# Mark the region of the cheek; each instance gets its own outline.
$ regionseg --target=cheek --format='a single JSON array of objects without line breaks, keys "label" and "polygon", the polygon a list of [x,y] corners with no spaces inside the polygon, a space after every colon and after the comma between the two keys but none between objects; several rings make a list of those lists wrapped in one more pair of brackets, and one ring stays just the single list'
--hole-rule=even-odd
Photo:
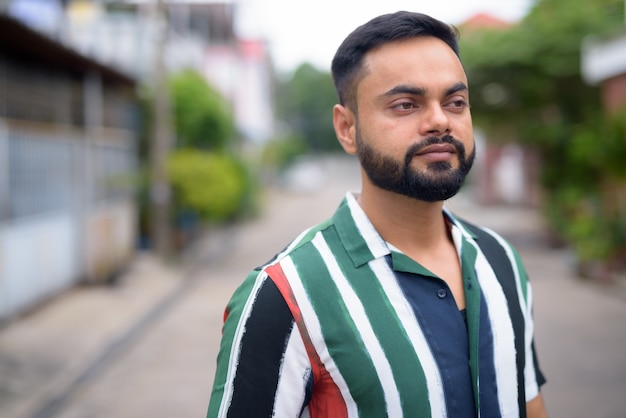
[{"label": "cheek", "polygon": [[373,116],[371,117],[365,117],[361,124],[361,138],[377,151],[385,155],[392,156],[396,156],[401,155],[403,158],[407,147],[419,140],[414,130],[407,129],[406,124],[402,124],[388,119]]},{"label": "cheek", "polygon": [[453,136],[464,144],[467,152],[469,152],[473,149],[475,145],[474,138],[474,132],[471,117],[468,113],[468,116],[461,119],[453,128],[451,132]]}]

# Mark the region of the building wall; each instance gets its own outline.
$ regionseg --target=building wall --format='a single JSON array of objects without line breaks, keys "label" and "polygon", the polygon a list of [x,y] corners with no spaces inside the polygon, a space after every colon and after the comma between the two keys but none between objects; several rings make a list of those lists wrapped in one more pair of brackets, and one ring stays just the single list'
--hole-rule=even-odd
[{"label": "building wall", "polygon": [[536,151],[514,143],[500,144],[485,140],[477,134],[477,158],[471,173],[474,186],[475,197],[479,203],[487,205],[505,205],[535,207],[539,206],[541,202],[541,187],[539,182],[540,160]]},{"label": "building wall", "polygon": [[[132,183],[136,169],[137,128],[135,84],[131,79],[113,73],[110,68],[77,54],[52,41],[6,19],[0,27],[0,40],[5,47],[10,39],[10,48],[0,48],[0,197],[0,321],[9,319],[82,281],[102,281],[113,277],[123,269],[133,255],[136,238],[136,208]],[[16,32],[29,37],[29,42],[14,42]]]},{"label": "building wall", "polygon": [[101,132],[107,141],[92,140],[84,129],[64,127],[48,124],[0,119],[0,147],[4,164],[0,165],[0,178],[4,180],[0,189],[0,246],[0,321],[18,314],[79,282],[102,282],[113,277],[126,266],[134,254],[137,226],[136,206],[129,182],[135,167],[135,150],[133,134],[115,129]]},{"label": "building wall", "polygon": [[58,212],[24,219],[20,221],[0,224],[0,322],[24,311],[41,301],[66,289],[76,282],[80,274],[80,264],[79,255],[75,250],[78,245],[78,226],[69,212]]},{"label": "building wall", "polygon": [[613,112],[621,108],[626,108],[626,72],[622,74],[604,81],[602,84],[602,99],[604,108],[609,112]]},{"label": "building wall", "polygon": [[[203,75],[207,81],[221,93],[231,105],[237,129],[244,139],[255,144],[262,143],[274,136],[274,124],[271,63],[264,42],[254,39],[241,40],[234,37],[234,12],[232,3],[182,1],[168,5],[169,27],[164,55],[165,64],[170,75],[185,69],[194,70]],[[148,3],[142,5],[133,13],[109,15],[100,7],[93,5],[90,13],[78,13],[70,8],[69,21],[67,29],[67,41],[83,52],[126,71],[148,86],[152,83],[157,53],[156,42],[159,32],[151,15],[153,7]]]},{"label": "building wall", "polygon": [[263,144],[274,136],[274,112],[272,92],[272,74],[265,46],[261,41],[247,40],[239,42],[239,47],[235,49],[228,46],[207,47],[205,64],[203,68],[203,73],[208,82],[218,90],[231,104],[236,124],[240,134],[252,144]]}]

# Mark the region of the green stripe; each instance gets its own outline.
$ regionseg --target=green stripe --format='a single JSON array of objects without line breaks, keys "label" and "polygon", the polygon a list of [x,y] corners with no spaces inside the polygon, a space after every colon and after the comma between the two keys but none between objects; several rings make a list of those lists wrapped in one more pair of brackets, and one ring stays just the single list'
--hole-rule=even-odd
[{"label": "green stripe", "polygon": [[346,383],[359,411],[359,417],[381,418],[387,416],[383,389],[375,368],[360,334],[338,289],[331,277],[319,252],[311,244],[301,248],[303,255],[299,257],[301,251],[296,251],[292,254],[292,258],[301,278],[303,284],[319,320],[325,342],[332,357]]},{"label": "green stripe", "polygon": [[391,252],[393,267],[394,271],[404,272],[419,275],[435,278],[439,278],[438,276],[403,253],[400,253],[396,251]]},{"label": "green stripe", "polygon": [[527,286],[528,279],[527,274],[520,256],[518,252],[512,247],[510,247],[514,255],[515,261],[516,266],[519,273],[520,283],[521,288],[524,300],[524,305],[527,306],[528,302],[528,298],[527,294],[528,290],[528,284]]},{"label": "green stripe", "polygon": [[292,252],[304,245],[310,242],[318,232],[325,229],[332,224],[332,218],[327,220],[311,228],[305,232],[298,242],[292,243],[293,247],[290,251]]},{"label": "green stripe", "polygon": [[342,251],[344,247],[349,252],[351,261],[354,266],[360,266],[372,260],[374,257],[366,241],[358,228],[350,210],[348,202],[345,198],[333,217],[334,225],[338,234],[342,239]]},{"label": "green stripe", "polygon": [[332,231],[327,231],[324,235],[327,242],[348,280],[364,307],[375,334],[390,364],[393,376],[396,383],[401,401],[404,417],[431,418],[426,378],[421,364],[409,337],[388,297],[375,274],[367,264],[354,270],[350,259],[343,249],[338,235]]},{"label": "green stripe", "polygon": [[476,248],[472,245],[463,236],[462,241],[461,261],[462,267],[463,282],[465,289],[466,310],[468,323],[470,364],[474,390],[475,404],[478,412],[479,407],[479,389],[478,385],[479,375],[479,337],[480,311],[480,305],[481,297],[480,286],[474,269],[477,253]]},{"label": "green stripe", "polygon": [[228,316],[223,328],[223,334],[217,361],[217,368],[211,396],[208,409],[207,417],[214,417],[218,416],[219,411],[224,393],[224,388],[228,374],[229,360],[231,356],[232,346],[236,331],[242,315],[246,302],[254,288],[259,271],[253,271],[240,286],[236,289],[227,306]]}]

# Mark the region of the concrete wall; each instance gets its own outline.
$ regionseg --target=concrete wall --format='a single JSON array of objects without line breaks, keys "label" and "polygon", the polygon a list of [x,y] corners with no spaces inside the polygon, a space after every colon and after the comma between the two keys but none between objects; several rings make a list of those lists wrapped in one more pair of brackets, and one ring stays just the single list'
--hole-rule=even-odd
[{"label": "concrete wall", "polygon": [[41,302],[83,281],[100,282],[112,278],[130,262],[134,254],[136,231],[136,212],[133,201],[122,201],[93,209],[84,219],[84,223],[68,212],[43,215],[3,224],[0,224],[0,321],[7,319],[24,312]]},{"label": "concrete wall", "polygon": [[0,321],[25,310],[40,301],[66,289],[80,277],[80,263],[76,249],[78,245],[76,224],[66,212],[48,215],[26,218],[19,222],[14,222],[0,226]]}]

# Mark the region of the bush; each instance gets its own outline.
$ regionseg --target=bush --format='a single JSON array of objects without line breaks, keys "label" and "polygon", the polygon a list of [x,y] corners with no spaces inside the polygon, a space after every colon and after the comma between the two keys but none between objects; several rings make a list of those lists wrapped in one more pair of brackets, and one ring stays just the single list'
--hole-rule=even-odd
[{"label": "bush", "polygon": [[583,262],[594,260],[605,261],[610,263],[624,256],[626,249],[626,166],[623,161],[626,151],[626,112],[612,117],[599,116],[579,125],[569,141],[558,148],[560,157],[560,165],[552,167],[550,179],[551,193],[547,194],[547,210],[551,223],[573,248],[579,260]]},{"label": "bush", "polygon": [[201,75],[193,71],[187,70],[174,75],[171,80],[172,101],[174,113],[174,121],[177,138],[177,146],[181,148],[193,147],[209,150],[224,150],[233,138],[235,131],[231,108],[226,101],[214,88],[209,85]]},{"label": "bush", "polygon": [[232,218],[245,209],[244,204],[248,187],[248,180],[245,168],[241,163],[230,156],[191,149],[180,149],[171,154],[169,165],[169,171],[173,194],[173,200],[176,212],[181,213],[190,211],[198,215],[201,220],[209,222],[220,222]]}]

